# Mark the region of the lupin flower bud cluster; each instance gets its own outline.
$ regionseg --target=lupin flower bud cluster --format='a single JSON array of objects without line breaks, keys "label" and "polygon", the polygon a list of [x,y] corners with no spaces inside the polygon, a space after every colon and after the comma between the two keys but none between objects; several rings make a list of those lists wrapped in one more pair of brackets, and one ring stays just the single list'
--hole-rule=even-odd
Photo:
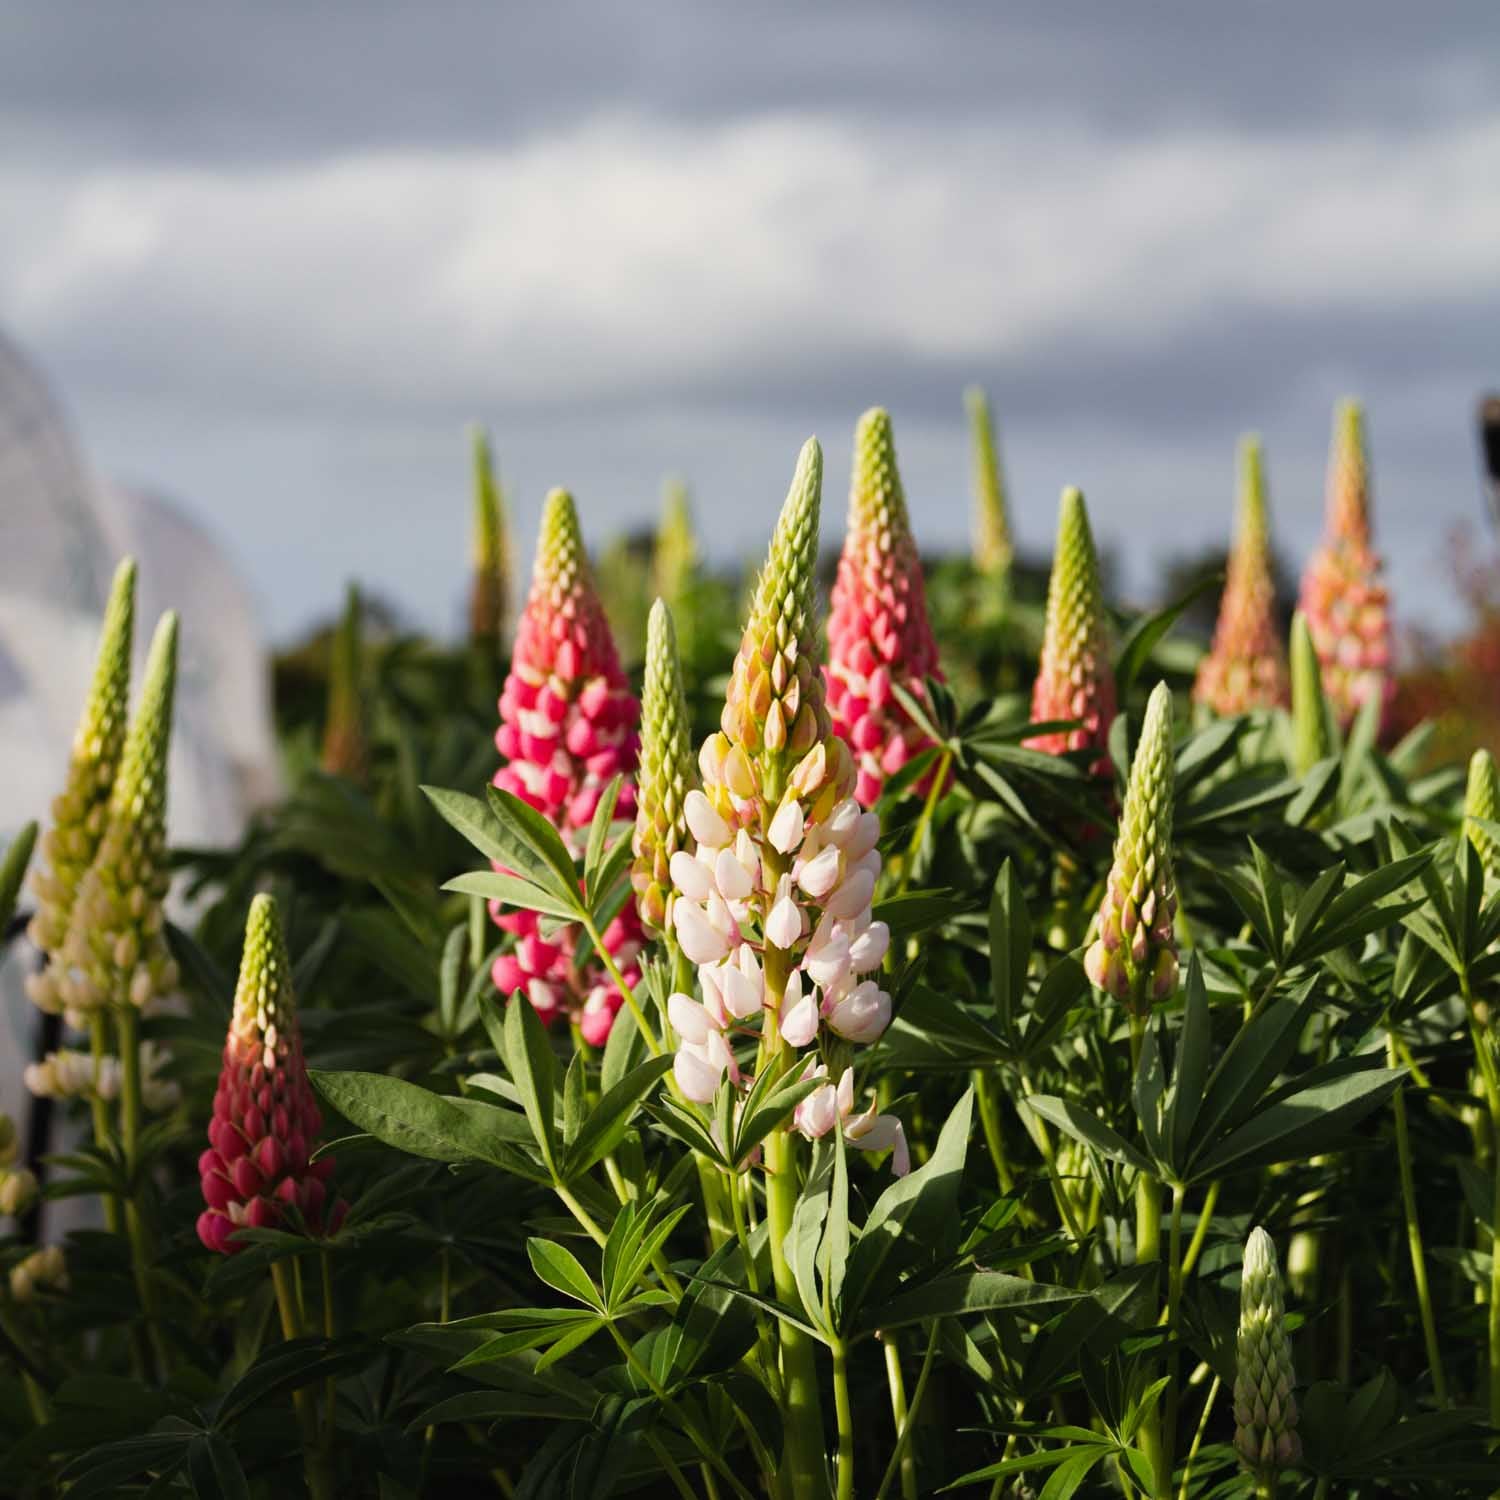
[{"label": "lupin flower bud cluster", "polygon": [[643,927],[656,936],[668,928],[671,887],[670,860],[687,843],[685,801],[695,782],[690,728],[672,613],[663,598],[655,600],[648,621],[642,705],[642,729],[633,848],[632,883]]},{"label": "lupin flower bud cluster", "polygon": [[1172,740],[1172,700],[1169,688],[1162,682],[1151,693],[1132,765],[1105,895],[1099,911],[1097,934],[1084,959],[1089,979],[1100,989],[1138,1010],[1170,996],[1177,986],[1178,962],[1174,928],[1177,900],[1171,853],[1174,763]]},{"label": "lupin flower bud cluster", "polygon": [[[759,1020],[771,1050],[809,1048],[823,1035],[830,1044],[875,1042],[890,1022],[891,1000],[873,977],[889,945],[889,930],[872,919],[871,904],[880,867],[878,816],[862,810],[852,794],[856,773],[847,745],[832,729],[815,660],[815,582],[822,453],[812,440],[804,447],[757,587],[718,732],[706,739],[698,757],[703,789],[687,793],[684,815],[696,847],[671,857],[673,927],[685,957],[697,966],[702,1002],[680,992],[669,997],[669,1018],[680,1042],[673,1065],[683,1096],[702,1103],[713,1099],[724,1078],[745,1085],[732,1045],[737,1030]],[[906,1162],[901,1127],[893,1118],[853,1113],[852,1075],[843,1069],[798,1112],[797,1127],[812,1137],[841,1124],[850,1143],[872,1150],[895,1149],[898,1167]],[[827,1066],[811,1054],[803,1065],[804,1076],[826,1076]]]},{"label": "lupin flower bud cluster", "polygon": [[[571,845],[594,816],[601,794],[618,773],[626,776],[615,812],[626,819],[636,813],[637,704],[623,672],[591,572],[573,500],[564,490],[553,490],[544,509],[530,595],[518,625],[511,666],[499,703],[501,722],[495,741],[504,761],[493,781],[549,818]],[[576,975],[571,959],[573,935],[567,928],[544,937],[536,912],[491,906],[497,924],[518,937],[514,949],[496,959],[492,978],[503,995],[524,991],[544,1021],[570,1016],[591,1045],[602,1044],[624,999],[597,963]],[[628,983],[634,980],[641,936],[634,908],[627,906],[601,936]]]},{"label": "lupin flower bud cluster", "polygon": [[1294,765],[1298,774],[1304,774],[1320,761],[1334,753],[1334,735],[1323,690],[1317,654],[1305,615],[1300,610],[1293,615],[1290,640],[1291,720]]},{"label": "lupin flower bud cluster", "polygon": [[1392,669],[1392,635],[1388,595],[1381,561],[1372,544],[1368,461],[1362,408],[1354,401],[1344,401],[1336,413],[1329,468],[1325,536],[1303,575],[1299,606],[1306,617],[1321,668],[1324,689],[1341,725],[1347,726],[1366,701],[1376,697],[1387,710],[1396,690]]},{"label": "lupin flower bud cluster", "polygon": [[473,573],[471,586],[469,635],[472,641],[492,646],[506,636],[512,607],[513,570],[512,545],[504,496],[496,476],[488,437],[477,427],[472,434],[474,483]]},{"label": "lupin flower bud cluster", "polygon": [[971,422],[975,506],[973,551],[975,566],[982,575],[1000,581],[1007,580],[1014,561],[1014,547],[1007,499],[989,401],[985,391],[973,386],[964,394]]},{"label": "lupin flower bud cluster", "polygon": [[1289,1342],[1284,1328],[1284,1296],[1274,1243],[1262,1228],[1256,1227],[1251,1232],[1244,1250],[1241,1291],[1241,1311],[1236,1344],[1236,1374],[1234,1386],[1235,1446],[1247,1468],[1263,1475],[1297,1463],[1302,1455],[1297,1431],[1298,1412],[1293,1391],[1295,1379]]},{"label": "lupin flower bud cluster", "polygon": [[208,1134],[210,1146],[199,1157],[200,1182],[206,1206],[197,1223],[199,1238],[212,1251],[229,1254],[241,1248],[233,1237],[241,1227],[268,1228],[282,1226],[291,1209],[312,1232],[337,1230],[348,1205],[330,1200],[329,1181],[335,1165],[332,1156],[311,1161],[323,1124],[304,1063],[289,961],[276,902],[268,895],[258,895],[251,904],[236,992]]},{"label": "lupin flower bud cluster", "polygon": [[176,674],[178,626],[175,612],[162,617],[152,640],[140,702],[132,719],[107,809],[105,827],[95,858],[79,885],[65,940],[51,967],[52,994],[72,1020],[106,1006],[132,1006],[141,1011],[176,988],[179,971],[165,940],[163,901],[170,881],[165,857],[167,774]]},{"label": "lupin flower bud cluster", "polygon": [[332,638],[329,665],[326,718],[320,765],[325,773],[362,783],[369,769],[369,750],[364,678],[363,611],[359,590],[352,583],[347,590],[345,608]]},{"label": "lupin flower bud cluster", "polygon": [[1257,437],[1242,439],[1240,455],[1241,474],[1238,523],[1211,648],[1198,667],[1192,698],[1220,714],[1233,715],[1257,708],[1284,707],[1289,701],[1287,660],[1275,623],[1275,589],[1273,580],[1262,449]]},{"label": "lupin flower bud cluster", "polygon": [[[126,737],[133,633],[136,563],[128,558],[117,569],[106,608],[91,687],[73,743],[65,786],[52,805],[52,825],[41,838],[41,860],[31,879],[38,906],[27,931],[33,944],[51,959],[57,956],[65,943],[77,893],[103,838],[110,798]],[[64,1009],[57,973],[49,970],[26,978],[28,996],[43,1010],[55,1014]]]},{"label": "lupin flower bud cluster", "polygon": [[[124,1077],[118,1056],[106,1054],[96,1058],[89,1053],[63,1048],[47,1053],[42,1062],[28,1064],[23,1075],[26,1088],[33,1096],[57,1099],[95,1099],[111,1102],[119,1098]],[[161,1075],[170,1061],[170,1054],[153,1042],[145,1041],[139,1046],[142,1102],[147,1111],[157,1113],[172,1109],[180,1100],[181,1090],[177,1083]]]},{"label": "lupin flower bud cluster", "polygon": [[38,1186],[35,1176],[28,1168],[17,1166],[18,1140],[14,1124],[8,1115],[0,1114],[0,1215],[16,1217],[24,1213],[37,1196]]},{"label": "lupin flower bud cluster", "polygon": [[57,1244],[36,1249],[11,1268],[9,1275],[10,1296],[16,1303],[26,1303],[31,1301],[39,1289],[61,1292],[67,1290],[69,1284],[64,1251]]},{"label": "lupin flower bud cluster", "polygon": [[937,650],[928,615],[924,582],[897,465],[890,417],[878,407],[863,414],[857,426],[847,532],[830,601],[827,691],[833,726],[857,756],[856,798],[865,808],[874,805],[886,780],[931,742],[892,693],[896,685],[919,700],[926,699],[925,678],[940,675]]},{"label": "lupin flower bud cluster", "polygon": [[1108,735],[1117,710],[1109,628],[1096,552],[1083,495],[1072,487],[1062,494],[1056,549],[1049,581],[1042,652],[1033,692],[1031,720],[1036,723],[1062,720],[1079,721],[1077,728],[1035,735],[1025,742],[1028,747],[1052,754],[1081,750],[1098,752],[1092,769],[1105,780],[1111,775],[1107,749]]},{"label": "lupin flower bud cluster", "polygon": [[1500,822],[1500,782],[1493,757],[1487,749],[1475,750],[1469,762],[1464,813],[1464,833],[1476,849],[1486,875],[1500,878],[1500,844],[1480,820],[1492,823]]}]

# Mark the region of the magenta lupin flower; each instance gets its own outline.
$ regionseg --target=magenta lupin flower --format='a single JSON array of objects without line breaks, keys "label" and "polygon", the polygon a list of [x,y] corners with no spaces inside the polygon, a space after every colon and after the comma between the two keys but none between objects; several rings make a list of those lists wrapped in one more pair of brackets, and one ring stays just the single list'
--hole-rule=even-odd
[{"label": "magenta lupin flower", "polygon": [[1347,727],[1366,700],[1377,697],[1387,711],[1394,695],[1391,619],[1382,563],[1372,544],[1368,460],[1362,407],[1355,401],[1343,401],[1337,410],[1329,465],[1325,536],[1303,575],[1300,602],[1320,665],[1324,690],[1342,727]]},{"label": "magenta lupin flower", "polygon": [[[501,722],[495,741],[505,761],[492,780],[548,817],[572,846],[594,816],[601,794],[616,775],[625,774],[615,814],[621,818],[634,818],[639,708],[622,669],[588,561],[573,500],[566,491],[553,490],[544,508],[530,595],[518,624],[511,666],[499,703]],[[578,970],[572,960],[575,932],[565,927],[544,937],[537,912],[502,909],[494,902],[490,910],[498,925],[517,936],[515,947],[495,960],[492,978],[503,995],[524,992],[546,1022],[568,1016],[591,1045],[602,1044],[624,999],[597,962]],[[634,981],[642,933],[634,906],[628,905],[603,933],[606,946],[629,984]]]},{"label": "magenta lupin flower", "polygon": [[1049,581],[1043,648],[1033,692],[1032,722],[1078,720],[1078,727],[1034,736],[1025,742],[1028,747],[1051,754],[1082,750],[1097,751],[1094,772],[1106,780],[1111,775],[1107,746],[1109,731],[1117,710],[1110,646],[1110,634],[1096,554],[1084,498],[1077,488],[1068,488],[1061,497],[1056,550]]},{"label": "magenta lupin flower", "polygon": [[1218,713],[1232,716],[1256,708],[1285,707],[1290,701],[1287,654],[1275,624],[1275,591],[1272,573],[1262,451],[1259,439],[1252,436],[1242,440],[1239,517],[1211,649],[1199,665],[1193,691],[1193,699]]},{"label": "magenta lupin flower", "polygon": [[930,743],[891,691],[896,685],[920,700],[926,699],[925,678],[941,675],[926,603],[925,586],[897,466],[890,417],[876,407],[861,416],[856,432],[847,532],[832,593],[828,631],[831,658],[825,670],[828,704],[835,729],[854,751],[857,767],[855,797],[867,808],[877,801],[885,781]]},{"label": "magenta lupin flower", "polygon": [[304,1226],[315,1232],[336,1230],[348,1206],[341,1200],[329,1203],[329,1181],[335,1165],[332,1157],[309,1161],[323,1126],[304,1063],[289,962],[276,903],[269,895],[258,895],[251,904],[234,1004],[208,1136],[210,1145],[199,1158],[200,1181],[206,1205],[197,1222],[198,1235],[208,1249],[230,1255],[242,1247],[233,1239],[238,1229],[284,1227],[293,1208]]}]

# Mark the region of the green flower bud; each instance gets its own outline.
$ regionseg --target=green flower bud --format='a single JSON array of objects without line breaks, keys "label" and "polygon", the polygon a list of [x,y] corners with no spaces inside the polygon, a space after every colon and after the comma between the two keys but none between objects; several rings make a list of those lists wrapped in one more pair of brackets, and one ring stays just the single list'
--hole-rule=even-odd
[{"label": "green flower bud", "polygon": [[344,613],[332,638],[328,683],[326,719],[320,766],[327,773],[361,783],[368,770],[368,744],[365,719],[364,660],[361,625],[363,605],[356,585],[348,586]]},{"label": "green flower bud", "polygon": [[1492,835],[1475,820],[1482,819],[1491,822],[1500,822],[1500,782],[1493,757],[1489,751],[1481,748],[1475,751],[1469,763],[1465,805],[1464,832],[1477,851],[1486,874],[1493,878],[1500,875],[1500,846]]},{"label": "green flower bud", "polygon": [[980,387],[972,387],[964,394],[970,417],[972,439],[974,496],[975,500],[973,554],[976,569],[994,582],[1001,593],[1007,592],[1014,558],[1014,549],[1008,503],[988,396]]},{"label": "green flower bud", "polygon": [[513,604],[513,551],[508,508],[495,473],[488,437],[481,428],[472,432],[474,476],[473,574],[470,599],[470,640],[495,647],[508,631]]},{"label": "green flower bud", "polygon": [[1274,1243],[1260,1227],[1252,1229],[1244,1251],[1241,1292],[1241,1311],[1236,1344],[1236,1375],[1234,1387],[1235,1445],[1246,1467],[1261,1476],[1298,1462],[1302,1453],[1296,1430],[1298,1413],[1293,1391],[1295,1376],[1284,1321],[1284,1296]]},{"label": "green flower bud", "polygon": [[1294,766],[1298,775],[1304,775],[1316,764],[1334,753],[1330,711],[1323,690],[1318,660],[1305,615],[1299,610],[1292,620],[1290,659]]}]

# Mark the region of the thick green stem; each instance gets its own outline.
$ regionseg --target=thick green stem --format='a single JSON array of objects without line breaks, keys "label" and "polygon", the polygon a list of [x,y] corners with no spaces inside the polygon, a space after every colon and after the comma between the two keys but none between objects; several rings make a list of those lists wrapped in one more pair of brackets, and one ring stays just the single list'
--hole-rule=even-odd
[{"label": "thick green stem", "polygon": [[[1161,1185],[1150,1173],[1140,1173],[1136,1185],[1136,1235],[1135,1262],[1139,1265],[1160,1261]],[[1171,1471],[1162,1437],[1162,1414],[1159,1406],[1143,1420],[1140,1430],[1140,1444],[1155,1477],[1156,1500],[1169,1500]],[[1144,1031],[1144,1018],[1133,1012],[1129,1020],[1133,1073],[1138,1063]]]},{"label": "thick green stem", "polygon": [[1172,1190],[1172,1205],[1170,1226],[1168,1290],[1165,1317],[1169,1337],[1172,1341],[1167,1363],[1167,1384],[1163,1394],[1158,1489],[1170,1496],[1179,1402],[1179,1358],[1177,1326],[1183,1282],[1182,1225],[1185,1189],[1174,1183]]},{"label": "thick green stem", "polygon": [[[309,1491],[314,1500],[335,1500],[326,1458],[319,1435],[318,1417],[312,1391],[306,1386],[293,1391],[293,1402],[302,1436],[305,1475]],[[302,1326],[295,1289],[285,1259],[272,1262],[271,1271],[284,1339],[291,1341],[302,1335]]]},{"label": "thick green stem", "polygon": [[975,1069],[972,1075],[985,1141],[994,1167],[999,1188],[1003,1194],[1011,1193],[1014,1186],[1014,1177],[1006,1157],[999,1103],[994,1084],[993,1072],[989,1069]]},{"label": "thick green stem", "polygon": [[1185,1458],[1183,1478],[1178,1494],[1178,1500],[1188,1500],[1192,1470],[1195,1461],[1207,1428],[1209,1417],[1221,1386],[1221,1377],[1215,1375],[1209,1389],[1192,1442]]},{"label": "thick green stem", "polygon": [[633,989],[625,980],[613,957],[607,949],[595,924],[589,918],[583,925],[594,945],[596,952],[635,1020],[648,1049],[654,1057],[662,1054],[662,1047],[654,1029],[648,1021]]},{"label": "thick green stem", "polygon": [[148,1340],[159,1375],[165,1372],[165,1363],[156,1316],[155,1289],[151,1276],[152,1255],[149,1232],[143,1212],[145,1181],[140,1142],[143,1113],[138,1010],[129,1004],[116,1009],[116,1026],[121,1068],[121,1142],[130,1188],[124,1211],[130,1244],[134,1277]]},{"label": "thick green stem", "polygon": [[[887,1380],[894,1427],[897,1435],[903,1430],[907,1421],[908,1409],[897,1333],[888,1330],[882,1337],[887,1374]],[[903,1500],[918,1500],[915,1463],[908,1446],[901,1456],[900,1471]]]},{"label": "thick green stem", "polygon": [[1220,1190],[1220,1181],[1216,1179],[1211,1181],[1200,1209],[1196,1226],[1182,1264],[1182,1272],[1184,1276],[1190,1274],[1195,1266],[1210,1227]]},{"label": "thick green stem", "polygon": [[895,1448],[891,1455],[875,1500],[884,1500],[907,1455],[913,1429],[921,1408],[934,1360],[942,1319],[932,1319],[928,1342],[908,1413],[898,1432]]},{"label": "thick green stem", "polygon": [[1494,1196],[1490,1229],[1491,1237],[1492,1274],[1488,1312],[1489,1396],[1490,1419],[1493,1426],[1500,1427],[1500,1068],[1494,1055],[1492,1034],[1479,1018],[1467,976],[1463,975],[1462,982],[1464,997],[1468,1005],[1473,1043],[1490,1116],[1494,1179]]},{"label": "thick green stem", "polygon": [[[821,1408],[814,1343],[808,1334],[785,1322],[779,1324],[784,1419],[786,1423],[784,1459],[794,1500],[817,1500],[827,1491],[824,1470]],[[795,1278],[783,1248],[790,1233],[799,1193],[795,1156],[795,1139],[786,1129],[772,1131],[764,1145],[769,1242],[775,1290],[779,1299],[791,1308],[801,1306]]]},{"label": "thick green stem", "polygon": [[916,858],[924,842],[938,802],[941,797],[952,760],[952,751],[945,747],[936,759],[932,771],[932,780],[907,849],[902,861],[902,870],[895,894],[903,894],[907,891],[915,868]]},{"label": "thick green stem", "polygon": [[[1398,1161],[1409,1251],[1421,1322],[1436,1402],[1440,1408],[1447,1406],[1448,1402],[1418,1212],[1404,1089],[1398,1087],[1392,1100],[1398,1152]],[[1399,1065],[1394,1032],[1387,1032],[1388,1060],[1393,1068]]]},{"label": "thick green stem", "polygon": [[[100,1008],[91,1013],[89,1025],[91,1053],[93,1068],[90,1101],[94,1143],[102,1151],[108,1150],[113,1138],[109,1107],[100,1090],[104,1060],[108,1051],[107,1028],[107,1013]],[[110,1233],[118,1235],[124,1232],[121,1203],[114,1195],[103,1195],[103,1204],[106,1226]]]},{"label": "thick green stem", "polygon": [[854,1500],[854,1438],[847,1365],[847,1350],[842,1341],[838,1340],[831,1345],[837,1434],[837,1471],[836,1500]]}]

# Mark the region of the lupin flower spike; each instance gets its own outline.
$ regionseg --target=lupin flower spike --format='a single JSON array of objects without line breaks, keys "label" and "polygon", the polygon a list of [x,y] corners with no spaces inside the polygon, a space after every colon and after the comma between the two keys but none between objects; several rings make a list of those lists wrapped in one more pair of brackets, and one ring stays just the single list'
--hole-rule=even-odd
[{"label": "lupin flower spike", "polygon": [[1346,728],[1366,700],[1377,696],[1387,711],[1393,696],[1391,621],[1382,563],[1372,544],[1368,463],[1363,411],[1356,401],[1343,401],[1337,409],[1329,465],[1325,536],[1303,575],[1300,599],[1320,664],[1324,688],[1340,725]]},{"label": "lupin flower spike", "polygon": [[1095,750],[1094,774],[1107,780],[1111,774],[1107,746],[1109,731],[1116,712],[1115,684],[1110,654],[1110,634],[1096,554],[1084,498],[1076,488],[1068,488],[1061,498],[1057,543],[1049,583],[1043,647],[1032,699],[1032,721],[1079,720],[1079,728],[1034,736],[1025,742],[1029,748],[1057,754],[1072,750]]},{"label": "lupin flower spike", "polygon": [[169,611],[160,621],[152,639],[140,701],[132,718],[107,810],[104,832],[92,864],[80,883],[65,941],[53,965],[57,975],[57,995],[66,1011],[75,1017],[105,1006],[133,1006],[139,1010],[176,988],[178,970],[165,941],[163,902],[169,883],[165,854],[168,765],[176,679],[178,619]]},{"label": "lupin flower spike", "polygon": [[[821,1037],[836,1058],[846,1055],[841,1043],[873,1043],[889,1023],[892,1001],[873,978],[889,945],[889,929],[872,919],[871,904],[880,867],[878,815],[863,811],[851,794],[856,777],[849,749],[831,727],[815,657],[814,598],[822,453],[812,439],[805,445],[763,569],[734,669],[719,732],[707,738],[698,756],[703,788],[686,794],[684,810],[696,849],[673,854],[672,924],[685,958],[697,966],[702,1003],[681,992],[671,995],[667,1013],[680,1041],[673,1068],[683,1096],[699,1103],[714,1098],[726,1074],[736,1085],[744,1083],[731,1043],[736,1029],[761,1018],[768,1059],[802,1051]],[[793,1123],[811,1137],[840,1124],[848,1143],[869,1150],[891,1150],[897,1171],[908,1164],[900,1121],[854,1110],[853,1074],[843,1069],[804,1103]],[[802,1077],[825,1077],[829,1067],[811,1052],[802,1063]]]},{"label": "lupin flower spike", "polygon": [[652,567],[654,592],[675,611],[680,608],[693,582],[699,559],[687,487],[681,480],[672,480],[665,487],[661,517],[654,541]]},{"label": "lupin flower spike", "polygon": [[1306,618],[1299,610],[1292,620],[1290,662],[1294,767],[1298,775],[1304,775],[1316,764],[1334,753],[1333,734],[1329,719],[1329,707],[1324,695],[1316,651]]},{"label": "lupin flower spike", "polygon": [[856,798],[867,808],[877,802],[885,780],[930,743],[893,694],[894,684],[921,700],[926,698],[925,678],[941,675],[926,604],[925,586],[897,466],[890,418],[883,409],[873,408],[860,417],[856,432],[847,532],[832,593],[828,630],[830,658],[826,673],[828,702],[834,727],[857,756]]},{"label": "lupin flower spike", "polygon": [[506,635],[512,610],[513,566],[508,510],[495,473],[488,436],[477,426],[472,433],[474,486],[473,574],[471,587],[469,632],[471,641],[493,647]]},{"label": "lupin flower spike", "polygon": [[1002,584],[1007,584],[1014,558],[1014,549],[1007,498],[989,400],[985,391],[976,386],[965,392],[965,399],[971,423],[975,504],[973,554],[976,568],[981,574]]},{"label": "lupin flower spike", "polygon": [[1493,757],[1487,749],[1475,750],[1469,764],[1465,804],[1464,832],[1479,854],[1482,867],[1491,878],[1500,876],[1500,846],[1492,834],[1477,821],[1500,822],[1500,782]]},{"label": "lupin flower spike", "polygon": [[0,1114],[0,1215],[19,1218],[37,1197],[38,1186],[35,1176],[28,1168],[15,1166],[18,1150],[17,1132],[9,1115]]},{"label": "lupin flower spike", "polygon": [[1284,1296],[1274,1243],[1264,1230],[1256,1226],[1251,1232],[1244,1250],[1234,1389],[1235,1445],[1246,1467],[1262,1477],[1300,1461],[1301,1445],[1297,1434],[1298,1412],[1293,1391],[1295,1380],[1289,1343],[1284,1326]]},{"label": "lupin flower spike", "polygon": [[1258,437],[1248,436],[1241,441],[1239,515],[1212,647],[1199,666],[1193,689],[1193,701],[1205,704],[1218,714],[1232,715],[1256,708],[1285,707],[1289,700],[1286,654],[1277,631],[1262,448]]},{"label": "lupin flower spike", "polygon": [[292,973],[276,901],[263,893],[254,897],[247,920],[243,955],[208,1137],[210,1145],[199,1157],[200,1182],[207,1207],[197,1221],[198,1236],[209,1250],[230,1255],[242,1247],[233,1236],[242,1227],[267,1228],[282,1226],[290,1208],[312,1232],[336,1231],[348,1206],[340,1200],[330,1203],[328,1183],[335,1165],[332,1156],[310,1161],[323,1125],[306,1071],[292,985]]},{"label": "lupin flower spike", "polygon": [[[590,569],[573,500],[566,491],[553,490],[544,508],[530,595],[518,624],[510,669],[499,703],[501,722],[495,741],[504,761],[493,782],[538,810],[575,846],[592,819],[602,793],[618,773],[624,775],[615,816],[633,819],[638,806],[632,777],[637,760],[639,708],[623,672]],[[504,996],[523,990],[546,1022],[566,1015],[576,1020],[587,1043],[602,1044],[624,999],[596,963],[578,974],[572,963],[573,932],[566,928],[544,939],[535,911],[503,911],[494,903],[490,912],[498,924],[518,937],[515,949],[496,958],[492,978]],[[629,984],[636,976],[641,933],[634,906],[627,906],[603,933],[606,946]]]},{"label": "lupin flower spike", "polygon": [[671,886],[670,863],[673,854],[687,845],[684,800],[696,781],[688,714],[672,613],[664,599],[656,599],[648,620],[643,693],[636,823],[633,835],[632,883],[641,920],[647,931],[658,936],[668,925]]},{"label": "lupin flower spike", "polygon": [[348,585],[345,608],[331,641],[326,720],[321,759],[322,771],[357,782],[362,781],[368,770],[369,750],[366,724],[362,627],[362,601],[356,585]]},{"label": "lupin flower spike", "polygon": [[1095,985],[1140,1012],[1171,995],[1177,986],[1178,964],[1174,928],[1177,900],[1171,853],[1174,771],[1171,691],[1161,682],[1151,693],[1132,765],[1112,865],[1100,910],[1097,935],[1084,960],[1088,976]]},{"label": "lupin flower spike", "polygon": [[[31,878],[38,905],[27,932],[36,947],[53,958],[64,945],[77,892],[103,837],[109,801],[126,738],[137,566],[129,557],[118,565],[106,607],[92,684],[74,739],[65,787],[52,805],[53,825],[41,839],[42,862]],[[41,1009],[55,1013],[62,1008],[56,974],[45,972],[27,977],[27,993]]]}]

